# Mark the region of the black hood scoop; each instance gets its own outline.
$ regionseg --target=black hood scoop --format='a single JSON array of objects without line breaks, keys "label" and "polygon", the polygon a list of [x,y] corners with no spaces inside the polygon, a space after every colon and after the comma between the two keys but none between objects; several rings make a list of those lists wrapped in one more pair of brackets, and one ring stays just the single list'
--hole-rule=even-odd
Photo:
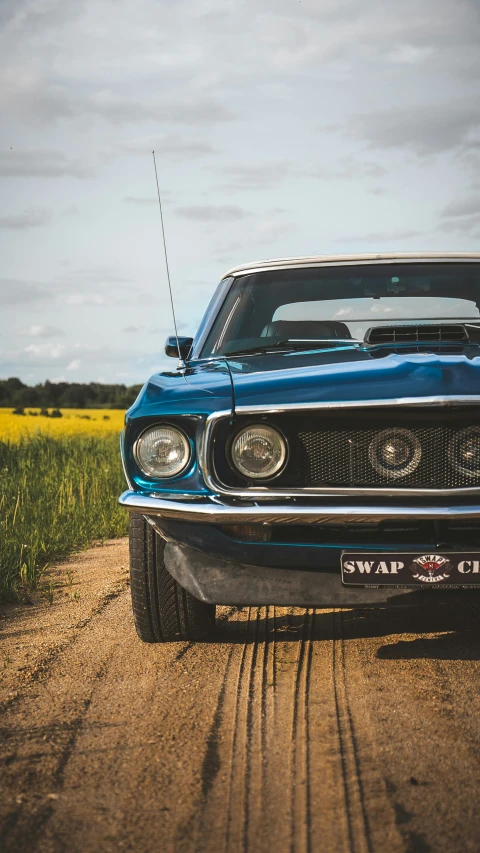
[{"label": "black hood scoop", "polygon": [[365,336],[365,343],[373,345],[418,344],[428,344],[437,342],[444,343],[469,344],[469,337],[466,327],[462,325],[446,324],[436,325],[424,323],[423,324],[378,326],[368,329]]}]

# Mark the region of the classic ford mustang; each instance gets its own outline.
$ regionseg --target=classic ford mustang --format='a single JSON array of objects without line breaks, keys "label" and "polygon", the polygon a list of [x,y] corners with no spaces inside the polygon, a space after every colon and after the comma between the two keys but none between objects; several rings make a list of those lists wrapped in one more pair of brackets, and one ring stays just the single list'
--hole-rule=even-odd
[{"label": "classic ford mustang", "polygon": [[443,598],[459,588],[469,598],[480,586],[480,253],[413,253],[289,258],[238,266],[226,273],[213,297],[195,338],[168,338],[165,351],[180,360],[176,369],[152,376],[127,414],[121,450],[129,488],[119,500],[130,512],[131,589],[136,630],[146,642],[209,638],[215,626],[215,605],[386,606]]}]

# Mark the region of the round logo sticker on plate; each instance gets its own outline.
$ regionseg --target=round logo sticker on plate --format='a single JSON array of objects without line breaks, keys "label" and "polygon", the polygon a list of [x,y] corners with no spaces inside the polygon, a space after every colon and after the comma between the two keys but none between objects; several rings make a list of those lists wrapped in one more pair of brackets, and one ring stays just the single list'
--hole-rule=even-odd
[{"label": "round logo sticker on plate", "polygon": [[425,583],[436,583],[448,579],[452,568],[451,560],[439,555],[425,555],[415,558],[410,566],[410,570],[414,578],[419,581]]}]

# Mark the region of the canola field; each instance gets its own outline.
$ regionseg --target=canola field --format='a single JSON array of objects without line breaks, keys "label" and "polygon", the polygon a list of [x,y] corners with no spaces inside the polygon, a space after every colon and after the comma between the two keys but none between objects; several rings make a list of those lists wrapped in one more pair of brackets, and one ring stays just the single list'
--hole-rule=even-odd
[{"label": "canola field", "polygon": [[13,410],[0,408],[0,442],[16,442],[25,437],[32,436],[39,433],[56,437],[74,436],[79,435],[103,436],[109,433],[119,433],[122,429],[124,417],[124,410],[116,409],[60,409],[61,417],[51,417],[52,409],[47,410],[48,416],[39,414],[42,410],[35,408],[25,408],[25,415],[13,414]]},{"label": "canola field", "polygon": [[124,412],[120,410],[62,410],[61,418],[41,415],[38,410],[27,410],[25,415],[13,414],[11,409],[0,409],[0,599],[13,599],[28,596],[32,589],[46,584],[45,573],[52,562],[89,546],[93,542],[124,535],[127,531],[127,514],[118,506],[117,497],[125,488],[119,448],[119,434],[123,424]]}]

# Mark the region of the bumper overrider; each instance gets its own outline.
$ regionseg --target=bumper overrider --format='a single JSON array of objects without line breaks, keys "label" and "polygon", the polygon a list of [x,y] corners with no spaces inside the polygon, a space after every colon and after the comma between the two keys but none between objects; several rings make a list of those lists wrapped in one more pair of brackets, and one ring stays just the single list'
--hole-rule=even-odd
[{"label": "bumper overrider", "polygon": [[[395,586],[365,586],[347,587],[342,584],[339,563],[297,568],[293,559],[288,566],[283,560],[280,566],[248,564],[248,544],[243,550],[245,561],[231,560],[180,541],[168,533],[168,521],[192,525],[219,527],[226,525],[323,525],[380,522],[390,519],[412,521],[480,520],[480,504],[458,504],[453,506],[420,504],[416,506],[324,503],[318,505],[297,503],[223,502],[216,497],[174,499],[143,494],[129,489],[120,496],[119,503],[129,511],[143,514],[166,538],[165,563],[168,570],[181,586],[202,601],[225,605],[276,605],[332,607],[404,604],[413,604],[434,596],[436,601],[445,595],[451,597],[453,590],[445,590],[444,595],[439,589]],[[456,591],[458,595],[472,594],[472,589]]]}]

